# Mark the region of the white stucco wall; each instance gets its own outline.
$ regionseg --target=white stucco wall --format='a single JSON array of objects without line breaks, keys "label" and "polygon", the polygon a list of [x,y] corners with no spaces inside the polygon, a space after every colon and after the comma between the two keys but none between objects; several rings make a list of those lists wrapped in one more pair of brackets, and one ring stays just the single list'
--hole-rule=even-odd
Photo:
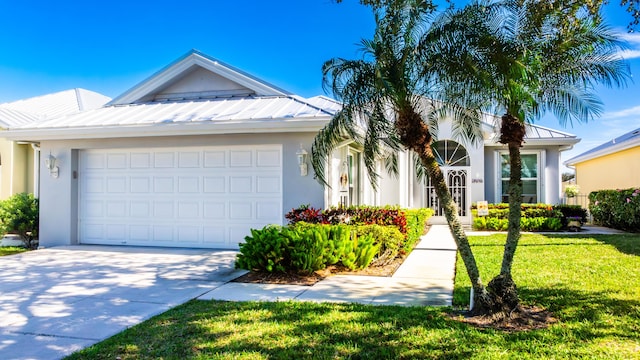
[{"label": "white stucco wall", "polygon": [[59,178],[52,178],[42,161],[41,167],[40,220],[40,245],[46,247],[61,245],[77,244],[78,214],[78,182],[77,178],[78,164],[78,150],[83,149],[198,146],[257,145],[283,144],[283,206],[282,223],[286,223],[284,213],[305,203],[318,208],[324,207],[324,189],[314,178],[311,165],[307,177],[300,176],[296,153],[302,145],[309,153],[314,134],[310,133],[273,134],[192,136],[143,138],[128,138],[88,140],[41,141],[41,153],[46,155],[50,153],[58,159],[59,167]]}]

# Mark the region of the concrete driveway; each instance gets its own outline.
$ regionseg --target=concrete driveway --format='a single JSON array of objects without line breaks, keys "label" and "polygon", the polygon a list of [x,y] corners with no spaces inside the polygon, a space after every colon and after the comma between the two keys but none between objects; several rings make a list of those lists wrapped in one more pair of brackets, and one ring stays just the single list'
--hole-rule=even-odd
[{"label": "concrete driveway", "polygon": [[12,256],[0,257],[0,359],[57,359],[107,338],[129,327],[205,293],[242,274],[233,268],[236,251],[223,251],[95,246],[71,246],[39,250]]}]

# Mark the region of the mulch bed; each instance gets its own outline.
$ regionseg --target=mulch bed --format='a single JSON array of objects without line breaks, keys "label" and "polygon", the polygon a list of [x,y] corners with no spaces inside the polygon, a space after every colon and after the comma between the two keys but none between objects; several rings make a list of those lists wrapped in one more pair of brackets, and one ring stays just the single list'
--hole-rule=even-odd
[{"label": "mulch bed", "polygon": [[282,273],[273,273],[257,271],[252,271],[244,275],[233,280],[233,282],[269,284],[279,284],[298,285],[311,286],[323,279],[330,276],[340,274],[371,276],[391,277],[409,254],[404,254],[399,256],[391,262],[383,266],[371,266],[362,270],[354,271],[342,266],[331,266],[325,269],[310,274]]},{"label": "mulch bed", "polygon": [[450,319],[468,324],[478,328],[488,328],[495,329],[507,332],[517,332],[548,328],[552,324],[557,322],[557,320],[550,311],[534,306],[521,306],[507,316],[499,317],[483,315],[470,315],[468,311],[454,312],[447,314]]}]

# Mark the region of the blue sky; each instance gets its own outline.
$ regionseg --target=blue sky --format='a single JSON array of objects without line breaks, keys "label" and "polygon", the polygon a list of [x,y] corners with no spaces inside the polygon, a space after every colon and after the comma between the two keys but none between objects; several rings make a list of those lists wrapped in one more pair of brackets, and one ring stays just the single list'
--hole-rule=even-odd
[{"label": "blue sky", "polygon": [[[108,2],[23,0],[0,2],[0,103],[78,87],[84,88],[115,97],[193,48],[197,49],[285,89],[306,97],[323,94],[321,83],[321,64],[333,57],[359,57],[357,44],[361,38],[369,38],[373,31],[373,18],[369,9],[352,0],[337,4],[329,0],[237,0],[131,1],[113,0]],[[565,160],[622,134],[640,127],[640,34],[626,34],[626,26],[631,17],[614,0],[605,9],[609,24],[620,31],[628,41],[629,49],[625,55],[629,60],[633,77],[637,80],[624,89],[599,88],[598,93],[604,104],[604,113],[597,121],[564,129],[549,115],[537,123],[578,135],[583,141],[562,156]]]}]

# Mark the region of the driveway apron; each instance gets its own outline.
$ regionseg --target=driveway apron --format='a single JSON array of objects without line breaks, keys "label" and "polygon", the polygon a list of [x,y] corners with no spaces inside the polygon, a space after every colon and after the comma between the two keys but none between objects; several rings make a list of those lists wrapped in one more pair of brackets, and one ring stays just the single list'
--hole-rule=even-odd
[{"label": "driveway apron", "polygon": [[125,329],[218,287],[239,275],[234,266],[236,252],[187,249],[141,248],[100,246],[71,246],[38,250],[17,255],[0,257],[0,359],[58,359],[105,339]]}]

